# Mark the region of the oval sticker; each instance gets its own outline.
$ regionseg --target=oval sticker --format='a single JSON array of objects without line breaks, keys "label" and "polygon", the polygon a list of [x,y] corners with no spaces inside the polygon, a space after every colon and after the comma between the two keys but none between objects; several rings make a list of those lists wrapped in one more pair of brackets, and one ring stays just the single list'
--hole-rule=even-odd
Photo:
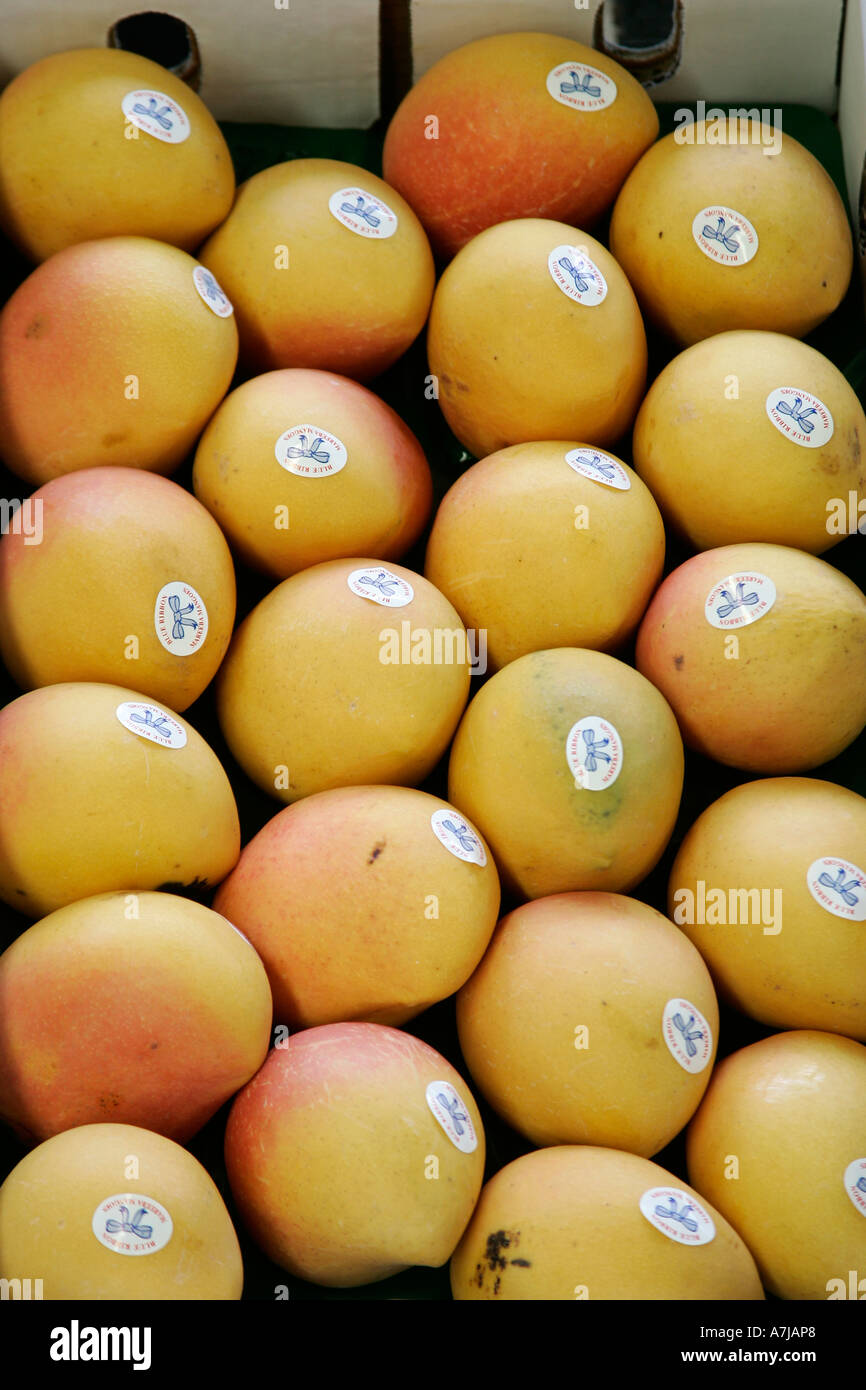
[{"label": "oval sticker", "polygon": [[713,1240],[716,1234],[714,1223],[710,1215],[694,1196],[672,1186],[658,1186],[644,1192],[639,1201],[641,1213],[658,1230],[677,1243],[695,1246],[706,1244]]},{"label": "oval sticker", "polygon": [[548,93],[558,102],[579,111],[590,112],[601,110],[611,105],[617,98],[617,87],[615,81],[596,67],[574,61],[566,61],[555,66],[547,75],[546,86]]},{"label": "oval sticker", "polygon": [[615,727],[600,716],[588,716],[573,724],[566,741],[566,756],[568,765],[577,787],[583,790],[598,791],[605,790],[615,782],[622,768],[623,756],[622,742]]},{"label": "oval sticker", "polygon": [[807,884],[812,897],[827,911],[836,916],[859,922],[866,920],[866,874],[850,861],[832,856],[824,856],[811,864],[807,872]]},{"label": "oval sticker", "polygon": [[332,194],[328,204],[330,212],[344,227],[363,237],[373,239],[387,239],[397,231],[398,218],[391,208],[380,198],[359,187],[345,187]]},{"label": "oval sticker", "polygon": [[141,737],[158,744],[175,749],[184,747],[187,742],[187,733],[179,721],[155,704],[144,702],[129,701],[119,704],[116,710],[116,717],[126,729]]},{"label": "oval sticker", "polygon": [[439,809],[432,814],[431,821],[432,829],[444,847],[461,860],[484,867],[488,861],[483,843],[478,835],[465,819],[452,809]]},{"label": "oval sticker", "polygon": [[710,1027],[706,1019],[689,1001],[681,998],[672,998],[665,1005],[662,1018],[662,1033],[670,1053],[683,1069],[693,1074],[702,1071],[707,1065],[712,1054],[713,1041]]},{"label": "oval sticker", "polygon": [[344,468],[348,459],[347,450],[341,440],[328,431],[306,422],[287,429],[277,440],[275,446],[275,457],[282,467],[292,474],[305,477],[321,477],[333,475]]},{"label": "oval sticker", "polygon": [[566,463],[576,472],[596,482],[618,490],[629,490],[631,486],[630,479],[619,461],[603,451],[587,447],[581,447],[567,452],[564,456]]},{"label": "oval sticker", "polygon": [[450,1083],[443,1081],[435,1081],[428,1084],[426,1091],[426,1101],[432,1113],[454,1146],[464,1153],[472,1153],[477,1147],[477,1138],[472,1120],[456,1089]]},{"label": "oval sticker", "polygon": [[91,1225],[93,1233],[102,1245],[118,1254],[130,1256],[143,1256],[156,1253],[167,1245],[173,1235],[173,1224],[170,1214],[162,1204],[152,1198],[138,1194],[123,1193],[110,1196],[101,1202],[94,1212]]},{"label": "oval sticker", "polygon": [[710,592],[705,602],[705,618],[713,627],[724,630],[744,626],[757,621],[769,611],[776,599],[776,590],[773,581],[767,576],[757,573],[742,572],[728,576],[718,582]]},{"label": "oval sticker", "polygon": [[595,307],[602,303],[608,292],[607,283],[602,273],[585,251],[580,247],[568,245],[556,246],[548,255],[548,268],[551,276],[557,286],[568,298],[586,307]]},{"label": "oval sticker", "polygon": [[831,439],[834,431],[833,419],[829,410],[820,399],[804,389],[781,385],[770,392],[765,404],[768,417],[777,429],[793,442],[802,447],[811,448],[821,447]]},{"label": "oval sticker", "polygon": [[126,93],[121,102],[123,113],[129,123],[162,142],[178,144],[186,140],[190,134],[190,122],[183,108],[171,98],[154,89],[137,89]]},{"label": "oval sticker", "polygon": [[699,249],[710,259],[724,266],[738,267],[746,264],[756,255],[758,248],[758,238],[756,230],[749,220],[733,209],[718,204],[701,209],[695,216],[692,225],[692,234]]},{"label": "oval sticker", "polygon": [[410,583],[382,567],[371,567],[354,570],[347,578],[348,587],[355,593],[384,606],[393,607],[404,607],[414,599],[414,591]]}]

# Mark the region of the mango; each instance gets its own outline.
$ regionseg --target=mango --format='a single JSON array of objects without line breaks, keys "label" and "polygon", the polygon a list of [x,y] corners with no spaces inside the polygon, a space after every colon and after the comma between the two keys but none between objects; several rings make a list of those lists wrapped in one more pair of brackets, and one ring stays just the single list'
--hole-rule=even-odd
[{"label": "mango", "polygon": [[19,286],[0,313],[0,453],[11,471],[37,486],[62,474],[103,465],[127,466],[167,474],[178,467],[229,387],[237,360],[237,331],[229,303],[216,284],[185,251],[142,237],[114,237],[70,246],[42,264]]},{"label": "mango", "polygon": [[417,790],[400,787],[351,787],[318,793],[278,813],[243,850],[237,865],[218,890],[213,906],[243,931],[264,960],[273,993],[276,1020],[301,1028],[353,1019],[398,1026],[459,989],[481,959],[496,923],[500,897],[497,871],[480,836],[448,803]]},{"label": "mango", "polygon": [[767,1291],[781,1298],[796,1300],[827,1299],[848,1286],[849,1272],[866,1268],[866,1047],[834,1034],[808,1030],[776,1034],[730,1055],[716,1068],[706,1095],[687,1133],[689,1181],[741,1234],[755,1258]]},{"label": "mango", "polygon": [[216,518],[241,560],[281,580],[325,560],[370,553],[383,560],[398,559],[412,546],[426,522],[432,502],[432,480],[426,458],[416,437],[388,405],[357,383],[331,373],[296,368],[267,373],[242,384],[223,401],[204,432],[195,456],[193,482],[197,497]]},{"label": "mango", "polygon": [[726,765],[764,774],[793,774],[817,767],[845,750],[866,724],[866,598],[852,581],[819,558],[789,547],[743,543],[706,551],[683,563],[667,577],[654,596],[639,629],[636,647],[636,666],[665,696],[676,714],[686,745]]},{"label": "mango", "polygon": [[497,1172],[485,1186],[470,1223],[451,1261],[451,1288],[457,1301],[596,1301],[763,1300],[763,1294],[754,1260],[737,1232],[720,1213],[681,1180],[645,1158],[616,1150],[584,1145],[548,1148],[524,1155]]},{"label": "mango", "polygon": [[230,641],[235,609],[235,578],[230,552],[218,524],[188,492],[166,479],[137,469],[105,467],[76,472],[51,481],[33,494],[29,505],[39,509],[40,539],[37,545],[21,530],[10,529],[0,542],[0,654],[17,684],[25,689],[70,681],[134,684],[138,690],[182,712],[199,696],[217,671]]},{"label": "mango", "polygon": [[612,202],[633,164],[658,135],[658,118],[648,94],[629,72],[607,55],[568,38],[541,33],[496,34],[473,41],[446,55],[425,72],[403,100],[388,126],[383,153],[384,178],[406,198],[421,219],[437,254],[449,259],[475,235],[496,223],[524,217],[545,217],[576,226],[591,226]]},{"label": "mango", "polygon": [[459,726],[450,755],[448,797],[477,827],[490,845],[505,884],[526,899],[579,890],[625,892],[640,882],[658,861],[671,834],[679,807],[684,767],[682,743],[674,714],[656,689],[629,666],[605,654],[576,648],[561,648],[521,656],[493,676],[475,696]]},{"label": "mango", "polygon": [[32,260],[41,261],[73,244],[98,238],[130,235],[149,237],[192,251],[230,213],[236,184],[230,154],[216,122],[195,92],[163,66],[137,54],[107,47],[50,54],[15,77],[0,95],[0,225]]},{"label": "mango", "polygon": [[640,159],[624,183],[614,207],[610,228],[610,248],[631,282],[647,319],[684,347],[726,330],[759,329],[803,338],[836,309],[845,295],[852,273],[853,249],[847,211],[835,184],[816,158],[788,134],[759,122],[726,119],[696,122],[688,131],[678,130],[658,141]]},{"label": "mango", "polygon": [[814,1029],[845,1034],[866,1043],[866,955],[863,948],[863,926],[866,910],[866,799],[847,788],[813,778],[784,777],[759,780],[734,788],[709,806],[687,832],[673,865],[668,888],[668,913],[700,951],[726,1001],[760,1022],[778,1028]]},{"label": "mango", "polygon": [[[271,1020],[271,997],[264,969],[256,951],[216,911],[166,893],[115,894],[87,898],[48,915],[19,936],[0,958],[0,1009],[5,1023],[0,1041],[0,1115],[23,1139],[40,1141],[64,1130],[110,1118],[114,1123],[135,1124],[184,1143],[255,1074],[267,1054]],[[127,986],[135,981],[133,1008]]]},{"label": "mango", "polygon": [[699,954],[660,913],[642,903],[615,893],[559,893],[519,907],[502,919],[479,966],[457,996],[457,1018],[461,1049],[474,1083],[502,1117],[535,1145],[590,1144],[651,1156],[661,1150],[685,1125],[699,1104],[711,1074],[718,1037],[718,1009],[709,972]]},{"label": "mango", "polygon": [[232,789],[214,753],[190,724],[135,691],[112,685],[77,682],[44,687],[21,696],[0,711],[0,899],[33,918],[99,893],[199,886],[217,882],[231,870],[240,852],[240,827]]},{"label": "mango", "polygon": [[518,443],[542,440],[582,440],[594,445],[611,446],[631,425],[643,394],[647,365],[645,332],[637,302],[623,271],[602,244],[572,226],[536,217],[504,222],[479,234],[459,252],[439,280],[431,309],[428,336],[428,357],[443,414],[457,438],[477,459]]},{"label": "mango", "polygon": [[264,169],[241,186],[231,214],[200,250],[201,260],[216,276],[235,306],[243,364],[248,374],[275,368],[318,368],[365,381],[381,373],[408,349],[426,322],[434,284],[434,262],[425,233],[413,211],[396,190],[363,168],[328,159],[298,159]]},{"label": "mango", "polygon": [[847,511],[849,494],[866,492],[866,417],[856,395],[840,371],[819,352],[796,339],[777,333],[738,331],[717,334],[689,348],[669,363],[651,385],[636,418],[633,441],[634,464],[672,526],[699,550],[748,541],[782,544],[819,554],[841,541],[849,528],[837,524],[840,505]]},{"label": "mango", "polygon": [[240,1300],[244,1280],[241,1253],[234,1227],[216,1186],[199,1161],[173,1141],[138,1126],[106,1123],[84,1125],[52,1137],[21,1159],[0,1188],[0,1278],[39,1277],[42,1281],[42,1296],[49,1301],[136,1301]]},{"label": "mango", "polygon": [[565,645],[610,651],[621,645],[636,628],[662,573],[665,550],[664,526],[653,496],[629,467],[613,456],[575,442],[550,442],[514,445],[474,464],[454,483],[439,507],[428,543],[424,574],[454,605],[468,629],[485,630],[489,664],[496,669],[529,652]]},{"label": "mango", "polygon": [[351,1287],[376,1282],[412,1265],[439,1267],[449,1259],[472,1213],[483,1178],[485,1144],[479,1111],[462,1077],[432,1048],[408,1034],[374,1023],[344,1023],[297,1032],[272,1050],[263,1068],[234,1101],[226,1128],[225,1159],[233,1197],[248,1230],[270,1259],[295,1275],[329,1287]]},{"label": "mango", "polygon": [[250,778],[266,792],[286,802],[335,787],[374,784],[418,785],[432,770],[451,740],[469,694],[471,652],[467,636],[455,610],[427,580],[402,566],[360,558],[325,562],[288,579],[267,594],[237,630],[217,680],[217,707],[222,731],[235,758]]}]

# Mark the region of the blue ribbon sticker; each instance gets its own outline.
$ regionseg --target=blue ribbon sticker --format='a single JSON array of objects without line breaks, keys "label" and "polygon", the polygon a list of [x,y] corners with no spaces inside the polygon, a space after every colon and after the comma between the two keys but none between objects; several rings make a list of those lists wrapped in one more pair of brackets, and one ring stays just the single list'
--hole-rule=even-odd
[{"label": "blue ribbon sticker", "polygon": [[121,108],[128,123],[163,143],[170,144],[181,143],[188,138],[191,129],[189,120],[184,110],[173,99],[156,90],[142,89],[127,92],[122,99]]},{"label": "blue ribbon sticker", "polygon": [[661,1027],[665,1042],[672,1057],[683,1069],[693,1074],[699,1073],[709,1064],[712,1056],[712,1035],[710,1025],[698,1009],[687,1000],[673,997],[666,1002],[662,1015]]},{"label": "blue ribbon sticker", "polygon": [[425,1093],[426,1102],[434,1117],[453,1145],[463,1153],[471,1153],[476,1150],[478,1142],[473,1123],[469,1115],[467,1107],[452,1084],[444,1081],[432,1081],[427,1085]]},{"label": "blue ribbon sticker", "polygon": [[772,580],[766,575],[754,572],[742,572],[721,578],[708,595],[704,607],[705,616],[710,625],[719,629],[731,629],[752,623],[763,617],[772,607],[776,598],[776,589]]},{"label": "blue ribbon sticker", "polygon": [[758,236],[753,224],[745,217],[734,209],[718,206],[702,208],[693,218],[692,233],[697,246],[710,259],[726,267],[735,267],[744,265],[754,257],[758,249]]},{"label": "blue ribbon sticker", "polygon": [[557,65],[546,76],[547,93],[559,103],[576,111],[594,113],[611,105],[617,96],[617,86],[613,79],[596,67],[572,61],[567,61]]},{"label": "blue ribbon sticker", "polygon": [[347,229],[363,237],[371,239],[385,239],[391,237],[398,229],[398,219],[396,213],[379,197],[357,187],[338,189],[329,198],[328,207],[332,215]]},{"label": "blue ribbon sticker", "polygon": [[414,590],[409,582],[394,574],[383,567],[373,567],[353,571],[347,578],[347,583],[352,592],[388,607],[402,607],[411,602],[414,597]]},{"label": "blue ribbon sticker", "polygon": [[672,1186],[664,1186],[649,1189],[643,1193],[639,1201],[640,1212],[653,1226],[668,1238],[677,1243],[696,1246],[708,1243],[715,1238],[715,1226],[710,1214],[693,1195]]}]

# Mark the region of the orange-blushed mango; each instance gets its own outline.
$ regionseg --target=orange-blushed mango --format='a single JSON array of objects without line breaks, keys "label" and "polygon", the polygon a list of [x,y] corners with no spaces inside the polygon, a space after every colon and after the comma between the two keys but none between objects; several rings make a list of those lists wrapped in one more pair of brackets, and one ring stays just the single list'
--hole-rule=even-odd
[{"label": "orange-blushed mango", "polygon": [[449,258],[471,238],[491,225],[520,217],[545,217],[578,226],[591,226],[610,205],[630,169],[658,134],[658,116],[646,91],[629,72],[609,56],[570,39],[542,33],[513,33],[486,36],[451,52],[428,69],[404,99],[388,126],[383,154],[384,176],[416,210],[437,253]]},{"label": "orange-blushed mango", "polygon": [[796,773],[812,769],[843,752],[866,725],[866,597],[850,579],[821,559],[797,549],[768,544],[738,544],[705,551],[682,564],[665,579],[650,604],[637,635],[636,658],[638,669],[660,689],[674,710],[687,745],[720,762],[749,771],[770,774]]},{"label": "orange-blushed mango", "polygon": [[271,1051],[265,1065],[234,1101],[226,1129],[225,1158],[232,1193],[245,1225],[270,1259],[297,1276],[331,1287],[351,1287],[379,1281],[414,1264],[440,1268],[450,1257],[471,1216],[484,1176],[485,1139],[477,1106],[463,1078],[441,1055],[412,1035],[374,1023],[342,1023],[297,1032]]},{"label": "orange-blushed mango", "polygon": [[149,238],[126,236],[80,243],[59,252],[41,265],[19,286],[0,313],[0,455],[12,471],[35,486],[75,470],[111,464],[168,474],[179,466],[228,388],[236,365],[238,337],[231,305],[213,279],[187,252]]},{"label": "orange-blushed mango", "polygon": [[31,926],[0,957],[0,1009],[4,1022],[0,1043],[0,1117],[27,1141],[41,1141],[63,1130],[104,1121],[137,1125],[184,1143],[256,1072],[267,1054],[271,1020],[271,997],[263,964],[249,942],[217,912],[174,894],[148,892],[103,894],[68,905]]},{"label": "orange-blushed mango", "polygon": [[481,959],[495,926],[500,897],[497,870],[479,835],[449,803],[413,788],[376,786],[335,789],[313,795],[278,813],[243,850],[237,866],[219,888],[213,906],[243,931],[262,957],[272,986],[276,1021],[303,1028],[351,1019],[399,1025],[459,989]]}]

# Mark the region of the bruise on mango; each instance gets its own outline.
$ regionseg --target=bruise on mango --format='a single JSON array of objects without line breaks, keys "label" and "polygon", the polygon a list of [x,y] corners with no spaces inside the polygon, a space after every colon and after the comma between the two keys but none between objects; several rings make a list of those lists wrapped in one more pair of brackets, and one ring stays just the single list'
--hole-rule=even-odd
[{"label": "bruise on mango", "polygon": [[501,1283],[501,1275],[498,1271],[504,1271],[509,1265],[526,1268],[531,1267],[531,1262],[521,1257],[508,1259],[502,1251],[519,1246],[520,1232],[500,1230],[488,1235],[483,1260],[476,1265],[475,1282],[478,1288],[483,1288],[485,1276],[488,1270],[494,1273],[493,1293],[495,1297],[500,1293]]}]

